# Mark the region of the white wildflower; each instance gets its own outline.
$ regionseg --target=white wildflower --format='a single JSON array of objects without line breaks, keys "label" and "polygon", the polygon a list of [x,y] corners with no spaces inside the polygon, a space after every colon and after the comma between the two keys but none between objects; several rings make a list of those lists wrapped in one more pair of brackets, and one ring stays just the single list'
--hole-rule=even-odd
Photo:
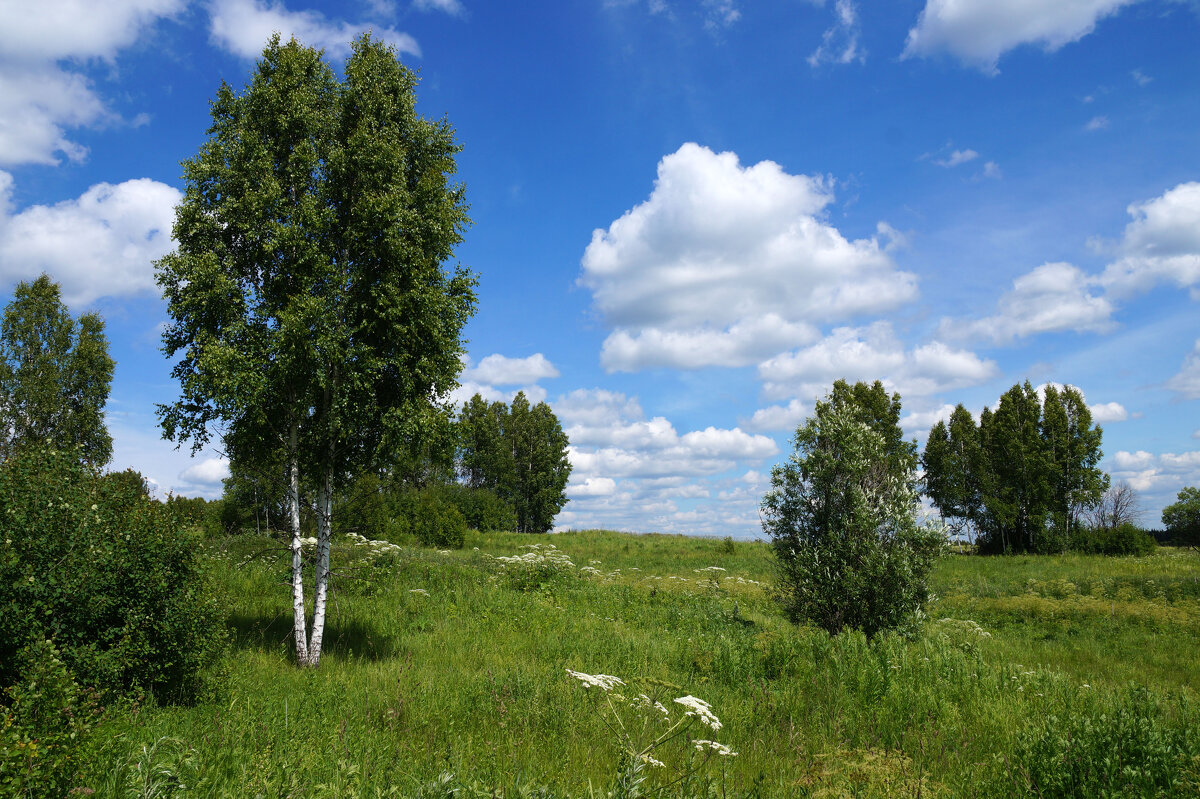
[{"label": "white wildflower", "polygon": [[409,593],[429,597],[429,592],[425,589],[418,588],[414,589],[409,589]]},{"label": "white wildflower", "polygon": [[690,695],[674,699],[674,702],[682,705],[687,708],[686,715],[698,718],[703,723],[715,731],[720,730],[722,725],[718,718],[711,711],[711,706],[705,701]]},{"label": "white wildflower", "polygon": [[694,740],[693,743],[697,751],[704,752],[706,749],[715,752],[720,756],[737,756],[738,753],[733,751],[730,747],[715,741],[707,740]]},{"label": "white wildflower", "polygon": [[581,681],[585,687],[597,687],[607,692],[619,685],[625,685],[624,681],[617,677],[610,675],[599,674],[593,675],[574,671],[568,668],[566,670],[569,675]]},{"label": "white wildflower", "polygon": [[641,755],[640,758],[646,764],[657,767],[665,767],[664,763],[654,758],[650,754],[646,753]]}]

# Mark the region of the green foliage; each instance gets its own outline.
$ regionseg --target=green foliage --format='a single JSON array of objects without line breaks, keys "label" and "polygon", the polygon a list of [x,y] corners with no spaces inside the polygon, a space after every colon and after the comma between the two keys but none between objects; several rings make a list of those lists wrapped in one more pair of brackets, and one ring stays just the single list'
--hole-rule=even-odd
[{"label": "green foliage", "polygon": [[77,447],[86,461],[102,467],[111,457],[112,442],[104,423],[104,410],[115,365],[109,355],[103,320],[97,313],[87,313],[74,320],[61,300],[60,287],[44,274],[32,283],[18,282],[12,302],[5,308],[0,328],[0,452],[4,457],[23,444],[71,449]]},{"label": "green foliage", "polygon": [[1066,551],[1079,527],[1081,511],[1098,503],[1108,488],[1108,477],[1097,468],[1101,455],[1102,430],[1092,424],[1090,412],[1079,391],[1069,386],[1059,390],[1052,385],[1046,386],[1042,400],[1028,382],[1011,387],[1001,398],[995,411],[984,407],[978,427],[962,404],[955,409],[948,426],[941,421],[932,429],[922,457],[926,495],[956,532],[978,533],[982,552],[1023,552],[1046,553]]},{"label": "green foliage", "polygon": [[15,682],[0,695],[0,795],[23,799],[60,799],[78,784],[82,753],[95,723],[96,707],[89,695],[80,688],[50,641],[33,639],[19,654]]},{"label": "green foliage", "polygon": [[1130,522],[1125,522],[1113,527],[1077,527],[1073,533],[1070,543],[1070,549],[1081,553],[1120,556],[1130,555],[1143,556],[1152,553],[1156,547],[1155,539]]},{"label": "green foliage", "polygon": [[795,433],[795,450],[788,463],[772,470],[772,489],[762,501],[764,531],[770,535],[779,566],[779,599],[792,621],[808,620],[834,634],[847,627],[863,630],[869,637],[883,630],[913,625],[928,599],[927,575],[945,540],[940,529],[917,523],[918,499],[914,488],[916,467],[915,444],[903,441],[899,426],[900,396],[888,396],[879,382],[869,386],[838,381],[825,399],[817,403],[815,414]]},{"label": "green foliage", "polygon": [[204,674],[218,661],[225,641],[219,599],[210,589],[195,541],[166,508],[143,493],[140,477],[131,472],[99,477],[80,462],[77,451],[23,449],[0,466],[0,684],[14,681],[18,650],[32,637],[53,639],[72,672],[85,684],[110,692],[144,689],[164,700],[190,700],[201,694]]},{"label": "green foliage", "polygon": [[209,515],[209,502],[201,497],[186,497],[171,494],[164,503],[169,511],[174,514],[177,520],[182,524],[197,527],[203,527]]},{"label": "green foliage", "polygon": [[1171,537],[1186,546],[1200,546],[1200,487],[1185,487],[1177,494],[1177,502],[1165,507],[1162,513],[1162,521]]},{"label": "green foliage", "polygon": [[484,488],[475,488],[468,485],[451,484],[433,487],[432,491],[455,506],[463,516],[469,528],[483,532],[502,531],[515,531],[517,527],[516,511],[511,504],[498,496],[494,491]]},{"label": "green foliage", "polygon": [[544,401],[532,407],[523,392],[518,392],[510,408],[500,401],[490,403],[477,394],[465,404],[458,423],[460,448],[459,472],[467,487],[492,491],[512,507],[516,515],[515,529],[520,532],[545,533],[552,528],[554,518],[568,500],[564,491],[572,468],[567,455],[568,440],[556,416]]},{"label": "green foliage", "polygon": [[467,530],[467,523],[455,505],[432,490],[423,490],[412,495],[408,511],[409,532],[423,545],[442,549],[459,549],[463,547]]},{"label": "green foliage", "polygon": [[[1116,697],[1112,705],[1070,711],[1063,717],[1053,714],[1034,720],[1019,738],[1013,765],[1017,784],[1023,783],[1026,793],[1043,797],[1191,797],[1200,782],[1200,731],[1164,722],[1163,701],[1141,686],[1132,685]],[[1184,697],[1182,713],[1189,716],[1188,700]]]}]

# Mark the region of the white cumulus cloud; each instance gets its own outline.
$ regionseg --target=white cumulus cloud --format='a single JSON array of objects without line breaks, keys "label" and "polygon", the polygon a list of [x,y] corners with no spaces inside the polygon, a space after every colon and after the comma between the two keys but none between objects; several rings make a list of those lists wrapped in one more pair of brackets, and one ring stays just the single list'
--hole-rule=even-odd
[{"label": "white cumulus cloud", "polygon": [[1134,218],[1127,226],[1119,247],[1122,256],[1106,268],[1100,280],[1113,295],[1123,297],[1148,290],[1158,283],[1173,283],[1182,288],[1192,287],[1194,297],[1200,280],[1200,181],[1181,184],[1146,202],[1130,204],[1127,211]]},{"label": "white cumulus cloud", "polygon": [[1109,402],[1107,403],[1098,403],[1089,406],[1093,421],[1097,423],[1120,422],[1128,419],[1128,413],[1125,407],[1121,404],[1117,402]]},{"label": "white cumulus cloud", "polygon": [[115,185],[104,183],[94,185],[78,198],[53,205],[35,205],[15,213],[11,211],[12,176],[0,171],[0,277],[5,283],[33,279],[44,271],[61,284],[65,301],[72,306],[86,305],[103,296],[122,296],[155,290],[152,262],[173,249],[171,234],[175,205],[183,198],[177,189],[147,178],[131,180]]},{"label": "white cumulus cloud", "polygon": [[181,472],[179,478],[187,483],[198,484],[204,486],[215,486],[230,475],[229,468],[229,459],[222,457],[215,457],[206,459],[189,467]]},{"label": "white cumulus cloud", "polygon": [[906,349],[888,322],[876,322],[864,328],[845,327],[837,328],[819,342],[809,347],[779,355],[760,364],[758,370],[767,397],[811,399],[823,396],[835,380],[844,379],[851,382],[881,380],[888,389],[899,391],[902,397],[925,396],[981,383],[997,374],[997,365],[966,350],[956,349],[938,341]]},{"label": "white cumulus cloud", "polygon": [[274,33],[279,33],[284,41],[294,38],[305,45],[324,49],[327,56],[338,59],[345,58],[350,52],[352,40],[365,30],[372,30],[374,37],[395,47],[398,52],[420,56],[420,48],[413,36],[387,27],[333,20],[316,10],[291,11],[280,0],[214,0],[209,4],[210,22],[210,36],[213,43],[243,58],[252,59],[260,56],[265,45]]},{"label": "white cumulus cloud", "polygon": [[785,405],[774,405],[756,410],[750,419],[742,424],[747,429],[754,432],[768,432],[793,431],[806,420],[811,410],[801,401],[792,399]]},{"label": "white cumulus cloud", "polygon": [[595,307],[613,330],[603,352],[604,366],[610,371],[631,371],[652,366],[748,365],[783,347],[799,346],[813,339],[813,324],[894,309],[916,297],[916,276],[898,270],[876,238],[850,241],[820,216],[833,197],[828,179],[789,174],[773,161],[743,167],[733,152],[718,153],[690,142],[661,160],[651,197],[622,215],[605,230],[596,230],[583,256],[580,284],[592,290]]},{"label": "white cumulus cloud", "polygon": [[1048,51],[1053,51],[1090,33],[1099,20],[1138,0],[928,0],[915,26],[909,31],[903,57],[921,56],[948,53],[965,63],[993,74],[1001,54],[1023,44],[1038,44]]},{"label": "white cumulus cloud", "polygon": [[116,0],[100,3],[83,0],[50,0],[38,3],[4,3],[0,28],[0,167],[27,164],[57,165],[63,156],[75,162],[85,159],[88,150],[68,137],[69,128],[98,127],[120,124],[122,119],[109,109],[80,68],[86,60],[99,59],[113,63],[118,52],[134,42],[159,19],[177,14],[186,6],[184,0]]},{"label": "white cumulus cloud", "polygon": [[558,377],[560,373],[541,352],[524,358],[510,358],[497,353],[484,357],[477,366],[468,368],[463,373],[463,379],[497,385],[512,385],[534,383],[542,379]]},{"label": "white cumulus cloud", "polygon": [[952,338],[984,338],[1000,345],[1041,333],[1071,330],[1078,332],[1101,332],[1111,328],[1113,307],[1109,299],[1091,292],[1097,280],[1086,275],[1078,268],[1068,263],[1046,263],[1014,280],[1012,289],[999,298],[995,315],[973,320],[943,320],[940,330],[941,335]]}]

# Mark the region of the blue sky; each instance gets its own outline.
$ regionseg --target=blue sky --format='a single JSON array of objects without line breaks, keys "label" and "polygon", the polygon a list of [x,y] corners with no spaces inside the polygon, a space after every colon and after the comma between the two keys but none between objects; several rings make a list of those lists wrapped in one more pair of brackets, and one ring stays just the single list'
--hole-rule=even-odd
[{"label": "blue sky", "polygon": [[226,467],[214,451],[193,457],[160,440],[154,408],[177,396],[158,337],[167,314],[154,286],[152,261],[168,251],[182,160],[194,156],[209,124],[208,105],[222,79],[241,88],[272,30],[321,47],[338,67],[354,34],[369,27],[420,72],[419,107],[425,115],[450,119],[464,148],[458,164],[475,220],[457,256],[480,275],[479,310],[467,329],[470,356],[460,394],[506,399],[519,389],[552,405],[571,437],[574,471],[559,525],[754,537],[771,466],[788,455],[790,435],[836,378],[881,380],[902,394],[906,432],[919,439],[959,401],[976,412],[1018,380],[1079,386],[1104,428],[1104,469],[1138,489],[1151,526],[1182,485],[1200,485],[1200,9],[1192,0],[895,0],[792,0],[779,2],[634,0],[504,3],[446,0],[276,1],[252,0],[47,0],[39,4],[0,1],[0,282],[8,302],[14,284],[46,272],[61,283],[74,312],[95,308],[105,316],[117,367],[108,412],[117,468],[135,467],[166,492],[215,496]]}]

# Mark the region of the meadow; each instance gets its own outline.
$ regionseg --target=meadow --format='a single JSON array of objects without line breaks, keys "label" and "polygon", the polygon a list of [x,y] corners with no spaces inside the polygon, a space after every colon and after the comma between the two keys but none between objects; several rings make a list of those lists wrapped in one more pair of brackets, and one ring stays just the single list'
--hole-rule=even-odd
[{"label": "meadow", "polygon": [[[1057,556],[997,557],[946,555],[933,572],[935,598],[919,637],[829,635],[785,621],[771,597],[772,555],[765,543],[587,531],[545,536],[472,533],[461,551],[340,545],[323,660],[316,671],[293,666],[287,559],[277,542],[250,535],[205,543],[229,614],[231,654],[219,667],[212,698],[189,707],[130,704],[110,709],[96,738],[84,784],[101,796],[359,797],[678,796],[1188,796],[1200,794],[1200,671],[1195,660],[1200,631],[1200,552],[1163,547],[1147,557]],[[620,735],[644,742],[678,720],[692,738],[714,739],[737,755],[675,739],[651,751],[663,767],[647,765],[631,778]],[[705,727],[673,699],[688,695],[708,702],[721,727]],[[608,693],[567,672],[618,676],[625,684]],[[668,719],[635,707],[639,693],[662,704]]]}]

